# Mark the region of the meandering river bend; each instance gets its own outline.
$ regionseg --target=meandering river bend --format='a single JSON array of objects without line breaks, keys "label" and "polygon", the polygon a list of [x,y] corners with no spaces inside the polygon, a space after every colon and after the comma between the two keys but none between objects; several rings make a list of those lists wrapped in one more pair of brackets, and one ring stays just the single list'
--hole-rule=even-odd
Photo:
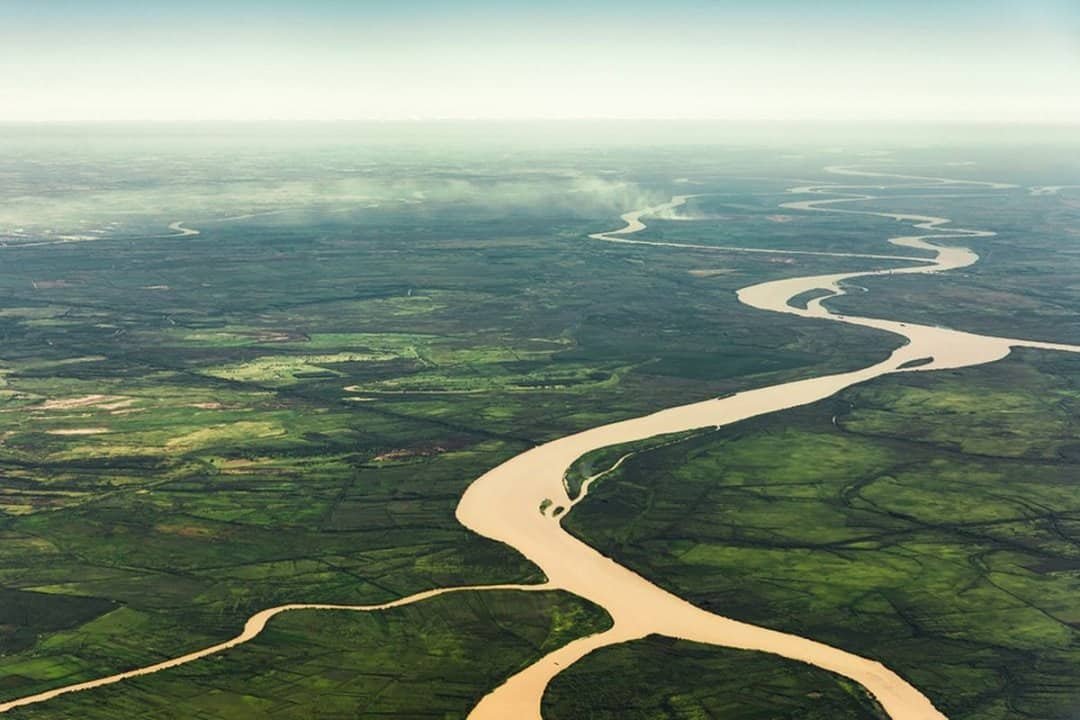
[{"label": "meandering river bend", "polygon": [[[623,227],[589,236],[593,241],[653,246],[693,252],[742,252],[821,255],[911,262],[901,268],[800,277],[755,284],[738,291],[739,302],[763,310],[874,328],[904,337],[907,342],[884,360],[863,369],[790,382],[672,408],[580,432],[528,450],[484,474],[469,486],[456,509],[459,522],[477,533],[515,548],[543,570],[549,580],[541,586],[508,585],[435,589],[385,604],[366,606],[298,604],[270,608],[251,617],[240,635],[223,643],[150,666],[2,703],[0,712],[156,672],[232,648],[255,637],[275,615],[292,610],[340,610],[373,611],[405,605],[445,593],[466,590],[513,589],[527,591],[563,589],[588,599],[609,611],[614,623],[609,630],[574,641],[533,663],[485,696],[470,714],[470,720],[539,720],[542,695],[553,677],[594,649],[655,634],[721,646],[766,652],[817,666],[859,682],[894,720],[943,720],[945,716],[915,687],[877,661],[803,637],[747,624],[700,609],[612,560],[564,530],[560,522],[580,498],[568,497],[563,475],[581,455],[600,448],[664,434],[719,427],[745,419],[818,401],[856,384],[894,372],[920,372],[976,365],[1002,359],[1016,346],[1080,352],[1077,346],[979,335],[945,328],[829,312],[823,301],[844,293],[844,284],[854,278],[891,274],[938,273],[972,265],[979,256],[967,247],[944,244],[948,240],[973,240],[994,235],[991,231],[954,228],[948,218],[854,209],[848,206],[878,199],[865,191],[883,187],[825,184],[791,188],[790,193],[814,198],[783,203],[782,207],[793,211],[861,214],[889,218],[920,232],[889,239],[894,246],[928,252],[928,257],[722,247],[646,241],[631,237],[646,228],[643,218],[676,208],[694,196],[677,196],[667,203],[626,213]],[[1011,188],[1005,184],[881,173],[833,166],[826,171],[839,176],[904,180],[898,187],[928,189],[969,185],[995,190]],[[791,299],[810,290],[828,291],[801,308],[788,304]]]}]

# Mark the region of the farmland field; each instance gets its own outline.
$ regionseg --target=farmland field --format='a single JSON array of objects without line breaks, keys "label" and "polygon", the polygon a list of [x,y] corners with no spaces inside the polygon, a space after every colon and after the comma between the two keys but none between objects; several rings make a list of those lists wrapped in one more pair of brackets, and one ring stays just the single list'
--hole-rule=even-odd
[{"label": "farmland field", "polygon": [[[836,183],[822,168],[844,164],[893,172],[1011,182],[1015,189],[886,190],[867,209],[940,215],[999,234],[970,242],[981,262],[953,273],[870,277],[826,304],[833,310],[1010,337],[1078,343],[1080,205],[1076,193],[1035,194],[1030,187],[1063,184],[1077,171],[1056,149],[1034,148],[1020,166],[991,146],[899,148],[885,157],[867,148],[569,145],[542,151],[463,138],[457,151],[383,138],[86,137],[61,133],[0,141],[0,702],[158,662],[232,638],[255,611],[288,603],[379,604],[437,587],[544,582],[544,572],[512,548],[468,531],[454,516],[460,496],[476,477],[529,449],[574,432],[700,400],[880,363],[904,340],[878,330],[760,311],[737,301],[736,290],[770,280],[903,266],[902,260],[836,254],[930,256],[885,242],[902,231],[893,219],[783,209],[801,178]],[[665,589],[723,616],[811,638],[886,663],[952,718],[1066,720],[1080,703],[1080,358],[1047,350],[1021,350],[994,364],[948,371],[886,375],[814,404],[725,426],[604,448],[581,458],[567,476],[572,489],[626,455],[564,519],[571,533]],[[278,618],[252,643],[172,670],[10,711],[13,718],[464,717],[480,697],[549,651],[611,626],[603,607],[555,590],[456,592],[385,612],[298,611]],[[595,652],[556,678],[544,698],[545,717],[875,718],[882,710],[855,682],[769,655],[652,636]],[[649,217],[636,245],[597,242],[588,236],[618,226],[619,215],[693,193],[687,205]]]}]

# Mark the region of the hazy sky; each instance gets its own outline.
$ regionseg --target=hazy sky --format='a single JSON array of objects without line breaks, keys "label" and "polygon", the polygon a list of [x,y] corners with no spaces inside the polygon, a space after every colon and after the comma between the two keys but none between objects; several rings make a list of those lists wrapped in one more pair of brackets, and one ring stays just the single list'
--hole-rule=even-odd
[{"label": "hazy sky", "polygon": [[735,120],[828,121],[1029,122],[1080,123],[1080,0],[649,0],[535,0],[39,0],[0,0],[0,121],[340,120],[430,118],[718,118]]}]

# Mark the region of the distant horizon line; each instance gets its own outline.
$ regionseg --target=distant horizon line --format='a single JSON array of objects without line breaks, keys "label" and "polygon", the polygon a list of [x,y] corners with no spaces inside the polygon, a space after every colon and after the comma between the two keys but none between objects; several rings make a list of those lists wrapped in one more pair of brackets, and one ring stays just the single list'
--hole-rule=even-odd
[{"label": "distant horizon line", "polygon": [[785,127],[783,126],[860,127],[984,127],[1021,128],[1025,127],[1080,128],[1080,118],[1070,121],[1025,121],[959,120],[896,121],[843,119],[835,120],[810,119],[800,120],[778,119],[750,119],[691,117],[467,117],[445,116],[441,117],[288,119],[284,118],[233,118],[184,120],[170,119],[103,120],[91,119],[31,119],[9,120],[0,118],[0,126],[85,126],[89,125],[102,126],[156,125],[165,126],[252,125],[343,125],[358,124],[403,125],[488,123],[507,124],[530,123],[674,123]]}]

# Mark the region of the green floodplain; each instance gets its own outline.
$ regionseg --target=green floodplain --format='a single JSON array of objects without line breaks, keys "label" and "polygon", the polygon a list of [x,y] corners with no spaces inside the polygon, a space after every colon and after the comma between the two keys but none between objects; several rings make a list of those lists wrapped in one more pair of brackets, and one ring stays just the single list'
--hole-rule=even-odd
[{"label": "green floodplain", "polygon": [[[896,254],[885,240],[906,228],[883,218],[780,210],[801,178],[834,181],[821,168],[845,162],[908,173],[1013,181],[1015,190],[888,191],[872,208],[944,215],[999,236],[971,241],[982,262],[949,274],[876,278],[829,305],[835,309],[1010,336],[1078,343],[1080,197],[1028,188],[1067,184],[1077,171],[1054,149],[1034,149],[1017,165],[994,147],[899,148],[885,160],[856,148],[628,147],[467,147],[445,150],[380,143],[178,138],[88,142],[67,137],[4,144],[0,192],[0,702],[176,656],[233,637],[253,611],[289,602],[379,603],[438,586],[543,581],[538,570],[508,547],[474,536],[454,520],[454,506],[472,478],[536,444],[592,426],[708,397],[869,365],[897,346],[899,339],[869,330],[754,311],[737,303],[734,290],[762,280],[891,266],[889,261],[614,245],[587,240],[587,234],[616,227],[621,213],[686,193],[708,194],[649,224],[641,239],[711,245]],[[565,520],[569,530],[644,576],[717,613],[827,642],[881,660],[929,696],[952,719],[1066,720],[1080,702],[1080,358],[1027,350],[991,366],[885,377],[817,404],[707,432],[663,438],[586,455],[568,473],[571,487],[629,454]],[[387,612],[287,612],[251,644],[180,668],[12,711],[12,718],[459,718],[501,680],[569,640],[608,627],[604,611],[563,592],[456,593]],[[557,677],[543,700],[547,718],[878,718],[881,713],[858,686],[813,668],[754,653],[649,638],[596,652]]]}]

